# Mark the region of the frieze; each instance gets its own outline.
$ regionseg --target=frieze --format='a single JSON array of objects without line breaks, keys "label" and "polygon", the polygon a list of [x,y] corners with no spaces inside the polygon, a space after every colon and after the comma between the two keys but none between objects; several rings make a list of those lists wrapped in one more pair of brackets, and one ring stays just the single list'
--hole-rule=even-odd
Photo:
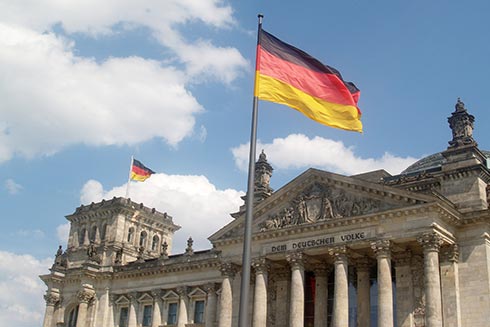
[{"label": "frieze", "polygon": [[340,189],[332,188],[324,184],[316,183],[290,201],[289,205],[285,207],[277,213],[269,215],[268,219],[259,225],[260,231],[275,230],[292,226],[331,220],[339,218],[357,216],[371,213],[379,210],[381,206],[381,201],[363,198],[348,194],[344,191]]},{"label": "frieze", "polygon": [[332,234],[327,234],[308,238],[304,238],[268,244],[263,247],[263,253],[267,254],[280,253],[290,251],[301,250],[310,248],[325,247],[346,243],[371,239],[375,236],[375,229],[365,229],[363,230],[359,230],[348,232]]}]

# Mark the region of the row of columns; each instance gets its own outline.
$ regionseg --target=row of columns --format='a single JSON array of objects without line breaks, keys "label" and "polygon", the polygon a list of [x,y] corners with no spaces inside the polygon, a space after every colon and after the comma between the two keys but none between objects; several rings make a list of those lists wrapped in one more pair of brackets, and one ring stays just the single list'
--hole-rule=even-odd
[{"label": "row of columns", "polygon": [[[441,240],[436,233],[426,233],[418,239],[424,250],[424,273],[426,302],[425,309],[426,327],[442,327],[442,302],[439,266],[439,248]],[[377,261],[378,299],[378,327],[393,327],[393,296],[391,268],[391,244],[389,240],[379,240],[371,244]],[[216,319],[218,327],[231,327],[233,307],[232,280],[238,268],[230,263],[224,263],[221,268],[222,277],[221,294],[219,301],[214,287],[207,287],[207,302],[205,314],[206,327],[214,326]],[[348,327],[349,319],[348,286],[348,249],[344,246],[328,249],[334,264],[334,299],[332,327]],[[286,255],[291,271],[290,276],[289,327],[303,327],[305,305],[304,301],[305,283],[304,254],[299,251]],[[253,259],[252,265],[255,271],[255,278],[252,321],[254,327],[267,327],[267,285],[269,265],[265,257]],[[370,265],[367,258],[357,260],[357,281],[358,301],[357,314],[359,327],[370,327],[370,284],[369,275]],[[315,327],[325,327],[327,322],[328,276],[328,267],[324,263],[315,268],[316,285],[315,300]],[[77,295],[79,306],[77,327],[82,327],[87,318],[88,304],[94,296],[94,289],[82,289]],[[52,290],[46,296],[46,312],[43,327],[52,327],[55,307],[59,300],[59,294]],[[184,288],[179,290],[178,327],[184,327],[188,322],[187,309],[188,303]],[[130,295],[129,316],[128,327],[137,327],[136,302],[136,295]],[[155,292],[153,307],[153,327],[161,325],[161,301],[156,300],[160,297]],[[114,325],[113,310],[113,301],[108,301],[110,310],[108,321],[110,325]]]},{"label": "row of columns", "polygon": [[[422,245],[424,253],[424,264],[425,295],[426,299],[425,312],[426,327],[442,327],[442,302],[439,263],[439,248],[441,244],[441,238],[436,233],[428,233],[421,236],[417,241]],[[393,327],[394,321],[394,307],[391,259],[391,242],[387,240],[377,240],[370,245],[375,254],[377,263],[378,299],[378,327]],[[334,260],[334,298],[332,327],[345,327],[349,325],[348,281],[348,264],[347,249],[344,245],[330,249],[329,253]],[[300,252],[294,252],[285,256],[291,270],[289,310],[289,327],[304,327],[304,292],[305,288],[304,255]],[[252,265],[255,269],[255,278],[253,308],[253,327],[266,327],[267,319],[267,277],[268,265],[266,259],[262,257],[252,261]],[[357,272],[357,296],[358,300],[357,313],[357,327],[370,327],[370,265],[367,258],[356,260]],[[327,316],[327,300],[328,270],[326,265],[321,265],[315,269],[316,285],[314,319],[316,327],[326,326]],[[232,302],[231,279],[234,274],[224,273],[222,288],[219,318],[219,327],[231,327]],[[229,268],[222,271],[231,271]]]}]

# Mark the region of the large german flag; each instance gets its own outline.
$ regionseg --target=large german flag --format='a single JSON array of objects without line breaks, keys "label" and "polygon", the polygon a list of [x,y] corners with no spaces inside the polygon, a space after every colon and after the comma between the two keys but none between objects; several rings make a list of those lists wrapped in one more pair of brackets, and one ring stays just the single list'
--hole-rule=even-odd
[{"label": "large german flag", "polygon": [[280,40],[274,36],[261,29],[260,31],[257,52],[257,65],[254,95],[261,99],[286,105],[299,111],[308,117],[322,124],[341,129],[362,132],[361,113],[357,106],[360,91],[353,83],[344,81],[340,73],[335,69],[322,63],[303,51]]},{"label": "large german flag", "polygon": [[150,177],[153,173],[156,173],[144,165],[139,161],[135,159],[133,159],[131,170],[131,174],[130,176],[131,180],[142,181],[144,181]]}]

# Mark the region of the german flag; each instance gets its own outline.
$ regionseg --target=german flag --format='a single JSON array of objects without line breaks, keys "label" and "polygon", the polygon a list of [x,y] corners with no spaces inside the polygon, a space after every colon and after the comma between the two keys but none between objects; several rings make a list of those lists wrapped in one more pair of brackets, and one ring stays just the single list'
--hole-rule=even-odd
[{"label": "german flag", "polygon": [[256,76],[254,95],[263,100],[284,104],[297,110],[311,119],[328,126],[353,131],[362,132],[361,113],[357,105],[360,93],[359,89],[352,83],[344,81],[339,71],[322,63],[303,51],[282,41],[260,28],[257,52]]},{"label": "german flag", "polygon": [[156,173],[144,165],[139,161],[135,159],[133,159],[130,178],[131,180],[140,181],[144,181],[150,177],[153,173]]}]

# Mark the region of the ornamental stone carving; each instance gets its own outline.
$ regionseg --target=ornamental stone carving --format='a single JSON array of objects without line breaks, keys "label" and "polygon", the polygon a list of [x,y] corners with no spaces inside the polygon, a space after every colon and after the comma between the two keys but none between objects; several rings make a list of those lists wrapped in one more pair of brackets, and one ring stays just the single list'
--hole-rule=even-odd
[{"label": "ornamental stone carving", "polygon": [[441,250],[441,261],[446,262],[456,263],[459,262],[459,248],[457,244],[450,244],[450,245],[442,247]]},{"label": "ornamental stone carving", "polygon": [[301,252],[293,252],[286,255],[286,259],[289,264],[291,268],[291,270],[303,269],[304,268],[305,260],[306,259],[303,253]]},{"label": "ornamental stone carving", "polygon": [[373,251],[377,257],[388,257],[388,259],[391,255],[391,251],[390,249],[391,245],[391,241],[386,239],[384,240],[380,239],[375,241],[371,243],[371,247]]},{"label": "ornamental stone carving", "polygon": [[270,269],[270,265],[268,261],[265,257],[261,257],[252,259],[251,265],[254,269],[256,273],[260,273],[262,274],[267,273]]},{"label": "ornamental stone carving", "polygon": [[356,216],[373,212],[379,210],[381,205],[379,201],[357,197],[349,194],[340,189],[332,188],[325,184],[315,183],[297,196],[285,207],[275,214],[271,214],[267,220],[260,225],[262,231],[278,229],[291,226],[312,223],[350,216]]},{"label": "ornamental stone carving", "polygon": [[85,289],[78,291],[77,296],[79,303],[87,303],[87,304],[94,298],[94,294],[95,294],[93,290]]},{"label": "ornamental stone carving", "polygon": [[59,293],[54,292],[50,291],[52,292],[47,292],[44,296],[45,301],[47,306],[54,306],[60,302],[60,297]]},{"label": "ornamental stone carving", "polygon": [[474,116],[468,113],[463,102],[462,102],[459,97],[455,106],[455,110],[449,118],[448,117],[448,122],[452,131],[453,139],[449,143],[449,148],[465,145],[476,145],[476,143],[472,136],[473,135],[474,121],[475,120]]},{"label": "ornamental stone carving", "polygon": [[222,276],[224,276],[232,278],[234,277],[238,269],[237,270],[237,266],[229,262],[224,262],[223,264],[222,262],[220,269]]},{"label": "ornamental stone carving", "polygon": [[443,242],[441,238],[438,234],[431,232],[429,233],[425,233],[416,240],[421,244],[422,248],[423,247],[424,251],[433,252],[439,252],[440,246],[441,246]]}]

